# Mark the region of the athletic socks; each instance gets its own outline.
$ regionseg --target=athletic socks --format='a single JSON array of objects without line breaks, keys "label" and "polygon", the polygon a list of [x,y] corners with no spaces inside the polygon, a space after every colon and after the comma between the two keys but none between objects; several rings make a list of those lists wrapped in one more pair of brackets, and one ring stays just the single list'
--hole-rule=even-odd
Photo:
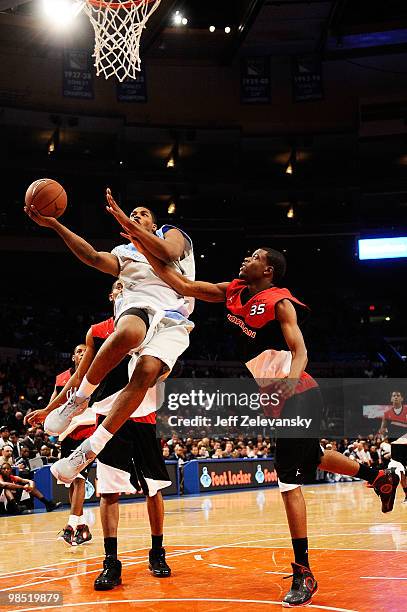
[{"label": "athletic socks", "polygon": [[103,425],[99,425],[95,432],[88,439],[91,449],[97,456],[113,436],[113,434],[106,430]]},{"label": "athletic socks", "polygon": [[74,531],[75,531],[77,527],[80,523],[79,521],[80,517],[76,515],[71,515],[69,516],[68,525],[72,527]]},{"label": "athletic socks", "polygon": [[369,467],[363,464],[361,464],[359,468],[359,470],[356,476],[366,481],[370,484],[372,484],[377,477],[379,472],[380,471],[375,468]]},{"label": "athletic socks", "polygon": [[308,553],[308,538],[292,538],[292,544],[295,557],[295,563],[302,566],[309,568]]},{"label": "athletic socks", "polygon": [[104,538],[104,545],[105,553],[106,557],[112,557],[116,559],[117,559],[117,537],[106,537],[108,538]]},{"label": "athletic socks", "polygon": [[153,550],[157,550],[162,548],[163,540],[163,535],[151,535],[152,543],[152,548]]},{"label": "athletic socks", "polygon": [[87,379],[86,375],[85,375],[76,393],[76,397],[81,398],[89,398],[93,392],[99,385],[95,385],[89,382]]}]

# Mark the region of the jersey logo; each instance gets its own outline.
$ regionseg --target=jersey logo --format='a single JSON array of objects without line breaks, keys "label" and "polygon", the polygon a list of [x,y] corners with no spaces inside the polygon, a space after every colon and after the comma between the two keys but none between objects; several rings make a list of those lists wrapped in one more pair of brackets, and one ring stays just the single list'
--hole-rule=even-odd
[{"label": "jersey logo", "polygon": [[261,303],[259,304],[253,304],[251,307],[250,312],[250,316],[259,315],[261,315],[265,313],[265,308],[266,304],[265,303]]},{"label": "jersey logo", "polygon": [[227,318],[230,322],[235,324],[239,326],[245,334],[252,338],[256,338],[256,332],[249,329],[244,323],[244,321],[237,317],[230,314],[227,314]]}]

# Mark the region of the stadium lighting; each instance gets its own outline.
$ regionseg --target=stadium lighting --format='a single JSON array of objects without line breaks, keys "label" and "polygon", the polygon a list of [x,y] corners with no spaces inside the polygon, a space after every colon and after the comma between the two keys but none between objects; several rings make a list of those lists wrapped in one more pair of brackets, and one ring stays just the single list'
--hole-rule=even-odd
[{"label": "stadium lighting", "polygon": [[76,16],[80,11],[82,7],[82,3],[77,1],[72,3],[68,0],[43,0],[43,10],[45,15],[56,24],[61,26],[69,24]]},{"label": "stadium lighting", "polygon": [[226,34],[229,34],[231,32],[231,28],[228,26],[226,26],[224,30]]},{"label": "stadium lighting", "polygon": [[295,214],[293,206],[290,206],[290,207],[287,213],[287,218],[291,219],[294,218]]},{"label": "stadium lighting", "polygon": [[187,25],[188,23],[188,19],[184,17],[183,19],[182,17],[182,23],[183,25]]},{"label": "stadium lighting", "polygon": [[175,24],[176,25],[181,25],[183,19],[181,14],[180,14],[178,10],[174,15],[173,20]]},{"label": "stadium lighting", "polygon": [[216,30],[215,26],[211,25],[209,28],[209,30],[211,33],[215,32],[215,28]]},{"label": "stadium lighting", "polygon": [[285,171],[286,173],[287,174],[292,175],[293,173],[293,167],[291,161],[289,161]]},{"label": "stadium lighting", "polygon": [[175,214],[176,210],[176,203],[172,200],[171,200],[168,207],[168,214]]}]

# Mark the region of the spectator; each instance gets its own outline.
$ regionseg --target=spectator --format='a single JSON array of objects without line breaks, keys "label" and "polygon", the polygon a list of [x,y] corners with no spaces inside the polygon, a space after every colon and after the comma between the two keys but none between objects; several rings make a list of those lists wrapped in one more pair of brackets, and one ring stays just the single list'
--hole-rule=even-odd
[{"label": "spectator", "polygon": [[28,429],[27,435],[24,437],[23,442],[24,446],[28,447],[29,451],[30,451],[29,458],[35,458],[37,454],[36,443],[35,435],[36,433],[36,428],[33,427]]},{"label": "spectator", "polygon": [[56,457],[52,457],[51,450],[51,448],[45,444],[41,447],[40,452],[40,456],[43,460],[45,464],[55,463],[54,462],[58,460],[57,459]]},{"label": "spectator", "polygon": [[199,445],[193,444],[189,453],[188,451],[185,458],[186,461],[189,461],[194,460],[199,458],[199,450],[198,446]]},{"label": "spectator", "polygon": [[211,458],[214,459],[220,459],[224,458],[223,456],[223,452],[221,448],[220,447],[216,449],[214,453],[213,453]]},{"label": "spectator", "polygon": [[31,474],[30,457],[30,451],[28,447],[22,444],[21,449],[21,455],[17,459],[15,463],[15,467],[19,469],[19,475],[23,478],[30,478]]},{"label": "spectator", "polygon": [[4,425],[0,428],[0,450],[7,444],[9,443],[9,436],[10,434],[8,426]]},{"label": "spectator", "polygon": [[35,497],[44,504],[48,512],[55,510],[62,505],[62,502],[55,503],[53,500],[47,500],[44,496],[36,487],[34,481],[12,475],[12,468],[8,463],[4,463],[0,468],[0,489],[2,492],[0,496],[1,501],[3,501],[7,512],[21,514],[21,509],[17,503],[21,498],[21,494],[23,490],[27,491],[30,495],[30,497]]},{"label": "spectator", "polygon": [[13,450],[11,445],[4,445],[1,451],[0,464],[0,468],[4,463],[8,463],[11,467],[13,464]]},{"label": "spectator", "polygon": [[173,461],[171,460],[176,460],[176,458],[175,454],[171,451],[170,450],[170,449],[167,445],[163,447],[163,452],[162,450],[164,460],[168,460]]},{"label": "spectator", "polygon": [[231,441],[227,441],[225,447],[225,449],[223,453],[223,458],[232,458],[233,448],[233,444]]}]

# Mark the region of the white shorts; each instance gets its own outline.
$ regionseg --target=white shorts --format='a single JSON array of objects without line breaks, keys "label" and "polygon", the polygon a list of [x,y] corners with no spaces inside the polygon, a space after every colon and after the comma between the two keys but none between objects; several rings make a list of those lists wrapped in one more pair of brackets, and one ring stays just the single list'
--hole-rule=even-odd
[{"label": "white shorts", "polygon": [[129,366],[129,379],[131,378],[138,359],[142,356],[147,355],[160,359],[165,366],[163,374],[159,379],[159,382],[165,379],[171,371],[177,360],[189,346],[189,332],[187,324],[178,322],[168,318],[163,318],[154,329],[153,333],[148,340],[146,335],[146,341],[133,354]]},{"label": "white shorts", "polygon": [[405,468],[403,464],[393,459],[391,459],[388,465],[388,469],[395,468],[396,473],[401,479],[401,474],[404,473],[405,473]]}]

